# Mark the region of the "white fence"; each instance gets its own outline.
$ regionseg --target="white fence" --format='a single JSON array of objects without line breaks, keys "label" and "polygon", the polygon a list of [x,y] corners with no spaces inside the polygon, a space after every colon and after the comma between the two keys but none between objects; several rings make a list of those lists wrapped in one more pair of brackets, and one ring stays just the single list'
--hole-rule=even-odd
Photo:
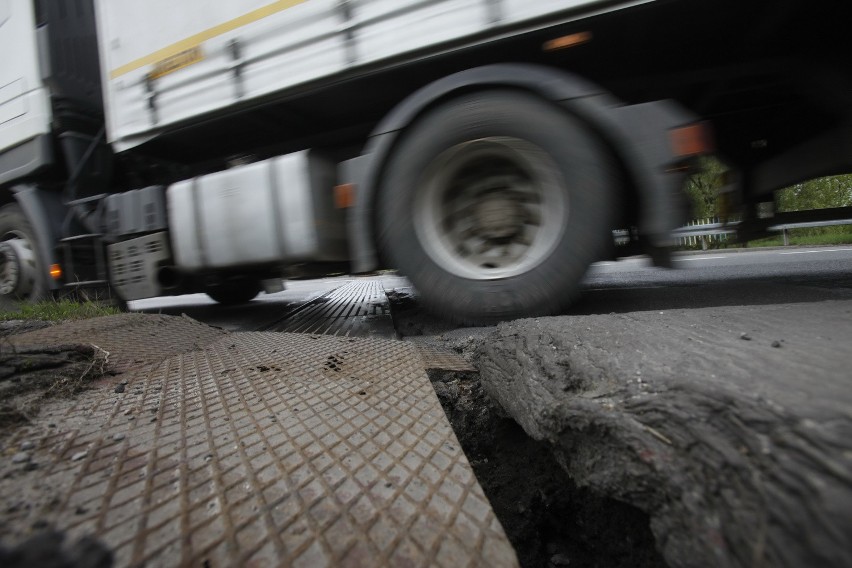
[{"label": "white fence", "polygon": [[699,220],[695,220],[691,221],[685,226],[675,230],[674,234],[679,237],[677,242],[682,246],[696,246],[700,244],[703,250],[707,250],[711,243],[717,244],[728,240],[728,235],[737,231],[731,223],[723,224],[718,217]]}]

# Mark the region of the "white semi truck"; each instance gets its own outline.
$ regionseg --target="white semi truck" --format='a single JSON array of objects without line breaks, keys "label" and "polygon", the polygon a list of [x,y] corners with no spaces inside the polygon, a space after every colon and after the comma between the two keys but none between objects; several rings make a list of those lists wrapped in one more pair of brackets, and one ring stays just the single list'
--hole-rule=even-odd
[{"label": "white semi truck", "polygon": [[688,211],[682,188],[696,157],[713,151],[729,165],[744,232],[753,236],[779,220],[758,218],[754,211],[780,187],[812,177],[852,171],[852,52],[850,2],[825,0],[235,0],[224,2],[153,0],[0,0],[0,293],[33,300],[72,289],[110,289],[124,300],[201,291],[224,303],[248,301],[263,289],[276,290],[284,277],[397,268],[411,279],[427,305],[444,316],[468,322],[553,313],[570,302],[589,263],[613,255],[612,229],[629,227],[633,246],[665,265],[671,230],[684,222]]}]

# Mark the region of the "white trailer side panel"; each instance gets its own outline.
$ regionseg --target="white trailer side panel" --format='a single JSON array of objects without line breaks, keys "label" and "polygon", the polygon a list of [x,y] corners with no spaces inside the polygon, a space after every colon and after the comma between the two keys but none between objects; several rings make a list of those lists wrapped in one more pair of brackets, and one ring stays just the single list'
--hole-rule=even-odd
[{"label": "white trailer side panel", "polygon": [[602,0],[385,0],[230,0],[226,2],[154,0],[97,0],[99,36],[108,118],[108,136],[119,150],[130,148],[156,135],[160,129],[243,102],[361,67],[429,48],[439,49],[444,45],[489,30],[502,34],[523,21],[550,15],[554,20],[576,18],[597,11],[606,11],[651,0],[634,0],[616,5]]},{"label": "white trailer side panel", "polygon": [[38,56],[35,23],[31,0],[0,0],[0,51],[3,55],[0,67],[0,153],[50,131],[51,116],[48,93],[42,82]]}]

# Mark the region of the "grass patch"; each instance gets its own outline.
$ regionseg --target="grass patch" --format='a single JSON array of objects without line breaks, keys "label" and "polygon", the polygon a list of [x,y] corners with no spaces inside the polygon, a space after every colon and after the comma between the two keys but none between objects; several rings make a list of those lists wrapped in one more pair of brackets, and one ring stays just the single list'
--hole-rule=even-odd
[{"label": "grass patch", "polygon": [[[788,245],[793,246],[802,246],[839,245],[852,244],[852,229],[848,228],[852,225],[842,227],[835,227],[811,229],[806,228],[800,229],[793,229],[788,232]],[[746,248],[777,247],[784,246],[783,234],[779,233],[769,237],[749,241]],[[707,250],[721,250],[735,248],[744,248],[743,244],[738,244],[722,240],[712,240],[707,238]],[[700,241],[693,245],[682,245],[676,250],[702,250]]]},{"label": "grass patch", "polygon": [[[829,245],[852,244],[852,232],[827,232],[811,234],[796,234],[795,230],[789,233],[788,238],[789,245],[808,246]],[[780,235],[748,242],[748,246],[753,247],[784,246],[783,237]]]},{"label": "grass patch", "polygon": [[789,240],[791,244],[802,245],[823,245],[846,244],[852,244],[852,233],[827,233],[825,234],[804,235],[800,236],[792,235]]},{"label": "grass patch", "polygon": [[[783,246],[783,238],[779,236],[780,237],[769,237],[761,239],[749,241],[747,244],[747,248],[774,247],[779,246]],[[743,244],[732,245],[737,248],[743,248]],[[792,242],[789,244],[793,244]]]},{"label": "grass patch", "polygon": [[0,315],[0,321],[19,320],[34,320],[54,322],[85,319],[96,317],[119,314],[121,310],[112,306],[106,306],[91,302],[78,302],[67,299],[61,300],[50,300],[39,302],[34,304],[22,303],[17,311],[3,311]]}]

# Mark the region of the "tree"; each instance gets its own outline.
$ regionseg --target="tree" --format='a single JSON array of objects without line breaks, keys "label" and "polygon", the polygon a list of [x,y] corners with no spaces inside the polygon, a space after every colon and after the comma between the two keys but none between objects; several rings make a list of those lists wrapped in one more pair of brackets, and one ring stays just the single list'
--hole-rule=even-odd
[{"label": "tree", "polygon": [[852,206],[852,175],[840,175],[842,176],[825,177],[797,184],[778,192],[776,196],[777,211],[792,211],[827,208]]},{"label": "tree", "polygon": [[705,157],[700,160],[699,171],[691,176],[685,189],[693,204],[693,216],[697,219],[713,218],[717,213],[717,193],[724,183],[724,179],[727,168],[722,162],[713,157]]}]

